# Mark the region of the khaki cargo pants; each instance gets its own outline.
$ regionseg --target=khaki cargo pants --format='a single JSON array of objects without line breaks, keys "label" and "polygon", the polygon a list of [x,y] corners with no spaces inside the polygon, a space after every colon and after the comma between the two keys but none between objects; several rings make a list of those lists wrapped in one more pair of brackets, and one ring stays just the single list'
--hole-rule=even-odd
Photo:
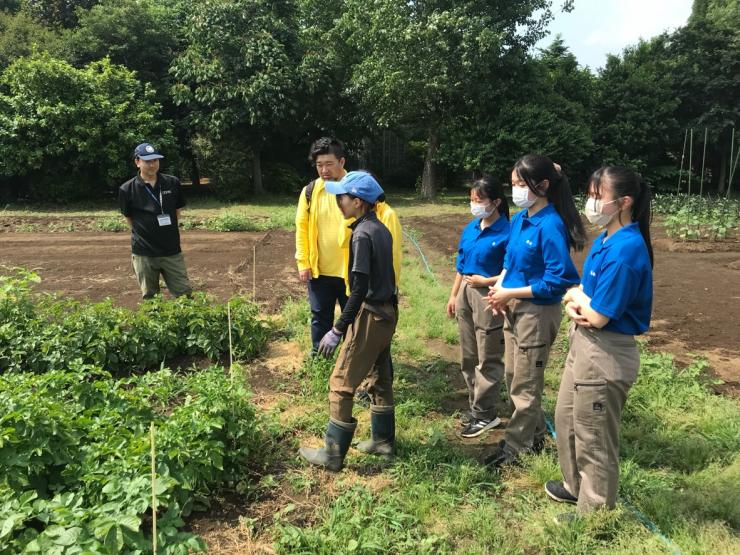
[{"label": "khaki cargo pants", "polygon": [[132,255],[133,268],[141,289],[143,299],[149,299],[160,292],[160,274],[164,278],[167,288],[173,296],[177,297],[192,293],[192,288],[188,278],[183,253],[165,257],[155,257]]},{"label": "khaki cargo pants", "polygon": [[636,379],[639,366],[639,353],[634,336],[580,327],[572,324],[569,333],[570,347],[560,386],[555,415],[558,457],[566,488],[578,499],[578,512],[586,512],[603,507],[614,508],[618,491],[619,465],[619,430],[622,410],[629,390]]},{"label": "khaki cargo pants", "polygon": [[503,317],[492,315],[487,298],[488,288],[471,287],[463,281],[457,296],[455,308],[460,337],[461,357],[461,371],[467,385],[469,397],[469,406],[474,419],[492,420],[498,416],[496,406],[500,397],[500,391],[504,376],[503,356],[504,352]]},{"label": "khaki cargo pants", "polygon": [[398,316],[397,309],[391,301],[383,304],[374,304],[371,311],[364,303],[352,324],[348,327],[342,347],[329,381],[330,392],[329,397],[331,418],[343,422],[351,422],[354,394],[359,385],[367,378],[368,393],[371,397],[373,406],[393,406],[393,379],[390,352],[391,341],[396,327]]},{"label": "khaki cargo pants", "polygon": [[544,412],[541,405],[544,386],[544,371],[548,361],[551,347],[556,337],[562,317],[560,304],[538,305],[526,300],[516,299],[510,303],[504,318],[505,360],[505,373],[508,392],[513,406],[513,413],[506,429],[505,438],[507,448],[514,453],[531,450],[536,443],[544,440],[546,429]]}]

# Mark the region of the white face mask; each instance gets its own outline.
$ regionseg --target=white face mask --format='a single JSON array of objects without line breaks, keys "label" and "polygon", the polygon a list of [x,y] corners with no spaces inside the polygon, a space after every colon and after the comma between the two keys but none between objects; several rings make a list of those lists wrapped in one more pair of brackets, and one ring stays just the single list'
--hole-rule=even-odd
[{"label": "white face mask", "polygon": [[[495,205],[491,204],[487,204],[477,203],[471,201],[470,206],[471,214],[476,218],[485,219],[491,216],[496,209]],[[490,211],[486,209],[490,207]]]},{"label": "white face mask", "polygon": [[616,211],[610,214],[604,214],[602,211],[604,206],[616,202],[617,199],[603,204],[602,201],[589,196],[585,208],[584,213],[591,224],[600,227],[606,227],[610,222],[618,211]]},{"label": "white face mask", "polygon": [[536,202],[536,198],[532,199],[529,199],[529,187],[525,186],[524,187],[512,186],[512,198],[515,205],[521,208],[529,208]]}]

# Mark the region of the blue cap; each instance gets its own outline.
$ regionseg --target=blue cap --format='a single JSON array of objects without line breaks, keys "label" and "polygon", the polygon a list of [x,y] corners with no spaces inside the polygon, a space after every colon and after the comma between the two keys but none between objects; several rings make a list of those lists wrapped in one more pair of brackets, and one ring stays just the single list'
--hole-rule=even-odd
[{"label": "blue cap", "polygon": [[149,160],[160,159],[164,158],[158,151],[155,147],[148,143],[142,143],[135,148],[134,154],[135,158],[143,160]]},{"label": "blue cap", "polygon": [[375,204],[384,191],[372,175],[364,171],[353,171],[346,174],[340,181],[336,182],[329,181],[325,182],[325,187],[327,192],[334,195],[347,194],[360,198],[372,204]]}]

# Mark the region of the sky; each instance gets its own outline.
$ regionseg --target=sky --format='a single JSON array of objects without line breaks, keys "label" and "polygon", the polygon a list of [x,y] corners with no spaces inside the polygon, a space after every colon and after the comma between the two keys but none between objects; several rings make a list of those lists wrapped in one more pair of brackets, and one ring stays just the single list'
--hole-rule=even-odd
[{"label": "sky", "polygon": [[560,10],[564,0],[554,0],[552,8],[555,17],[548,27],[550,34],[536,45],[537,49],[547,47],[558,33],[562,35],[564,42],[576,57],[581,65],[589,67],[595,71],[605,65],[607,54],[619,54],[627,46],[637,43],[640,38],[648,39],[666,30],[672,30],[685,24],[691,12],[692,0],[575,0],[573,12],[564,13]]}]

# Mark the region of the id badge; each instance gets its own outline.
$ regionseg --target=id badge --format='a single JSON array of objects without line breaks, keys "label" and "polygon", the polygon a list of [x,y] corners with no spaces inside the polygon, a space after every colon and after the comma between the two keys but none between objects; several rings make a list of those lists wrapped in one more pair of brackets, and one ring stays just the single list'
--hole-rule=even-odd
[{"label": "id badge", "polygon": [[163,226],[167,226],[171,225],[171,218],[169,215],[165,214],[159,214],[161,215],[157,215],[157,217],[158,223],[161,228]]}]

